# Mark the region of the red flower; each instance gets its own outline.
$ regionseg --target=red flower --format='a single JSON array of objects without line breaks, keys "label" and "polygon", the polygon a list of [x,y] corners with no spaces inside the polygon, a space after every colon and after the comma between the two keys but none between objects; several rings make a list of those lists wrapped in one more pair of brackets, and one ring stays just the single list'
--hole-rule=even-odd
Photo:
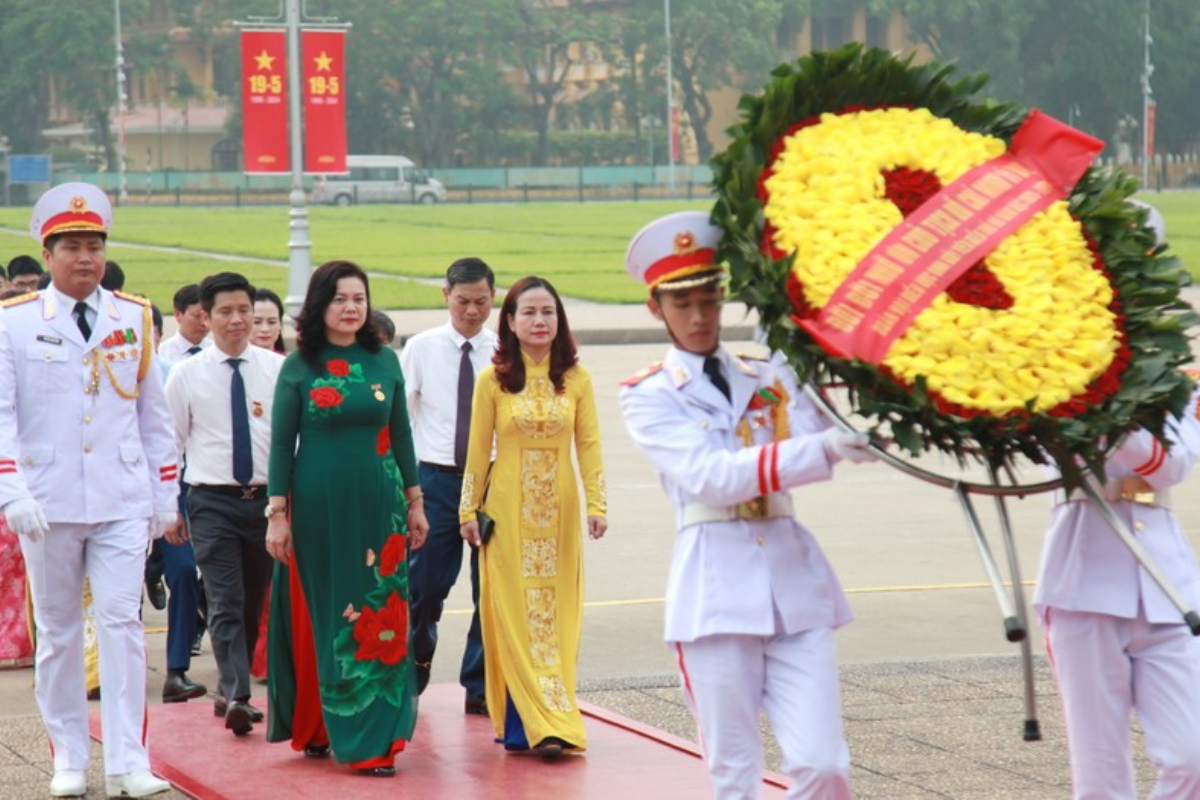
[{"label": "red flower", "polygon": [[375,610],[368,606],[362,608],[361,616],[356,620],[353,631],[354,639],[360,644],[354,658],[359,661],[377,660],[386,665],[396,665],[407,655],[408,633],[408,613],[407,606],[397,594],[393,591],[383,609]]},{"label": "red flower", "polygon": [[405,535],[400,534],[392,534],[385,543],[380,556],[379,571],[381,576],[388,577],[394,574],[400,563],[404,562],[407,556],[407,548]]},{"label": "red flower", "polygon": [[346,377],[350,372],[350,366],[348,362],[342,359],[331,359],[326,362],[326,367],[329,373],[338,377]]},{"label": "red flower", "polygon": [[384,426],[380,431],[377,437],[376,446],[377,455],[384,456],[389,452],[391,447],[390,442],[390,426]]},{"label": "red flower", "polygon": [[340,391],[334,387],[325,386],[321,387],[312,388],[309,393],[311,401],[319,408],[332,408],[342,404],[344,397]]}]

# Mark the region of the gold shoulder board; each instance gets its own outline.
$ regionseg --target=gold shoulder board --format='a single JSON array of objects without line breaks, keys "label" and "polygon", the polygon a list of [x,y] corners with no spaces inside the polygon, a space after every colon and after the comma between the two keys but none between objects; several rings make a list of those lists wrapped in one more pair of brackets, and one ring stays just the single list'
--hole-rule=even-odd
[{"label": "gold shoulder board", "polygon": [[16,296],[0,302],[0,307],[4,307],[6,308],[16,306],[35,300],[38,296],[38,292],[31,292]]},{"label": "gold shoulder board", "polygon": [[118,298],[144,306],[149,306],[151,305],[150,301],[146,298],[121,291],[114,291],[113,294]]},{"label": "gold shoulder board", "polygon": [[655,363],[633,375],[621,381],[620,385],[628,387],[635,386],[649,377],[659,372],[663,369],[663,362],[655,362]]}]

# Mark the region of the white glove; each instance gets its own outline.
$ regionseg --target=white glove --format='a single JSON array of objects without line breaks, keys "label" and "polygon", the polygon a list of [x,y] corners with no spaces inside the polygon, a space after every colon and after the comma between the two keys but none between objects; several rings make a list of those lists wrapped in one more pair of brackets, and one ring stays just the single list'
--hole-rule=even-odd
[{"label": "white glove", "polygon": [[150,532],[151,540],[156,540],[162,538],[165,534],[178,520],[178,512],[174,511],[157,511],[150,519]]},{"label": "white glove", "polygon": [[850,432],[837,428],[830,428],[822,434],[823,444],[827,455],[833,461],[846,460],[856,464],[872,462],[878,460],[869,448],[870,438],[867,434],[860,432]]},{"label": "white glove", "polygon": [[35,542],[49,534],[49,528],[41,506],[31,496],[26,496],[9,503],[4,509],[9,526],[20,535],[27,537],[31,542]]}]

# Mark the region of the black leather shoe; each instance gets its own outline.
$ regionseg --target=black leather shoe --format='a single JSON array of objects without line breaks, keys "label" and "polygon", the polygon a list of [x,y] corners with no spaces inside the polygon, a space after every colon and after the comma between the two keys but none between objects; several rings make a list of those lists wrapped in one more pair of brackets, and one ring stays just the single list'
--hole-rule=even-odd
[{"label": "black leather shoe", "polygon": [[414,666],[417,682],[418,695],[422,694],[425,690],[430,681],[431,673],[431,662],[414,662]]},{"label": "black leather shoe", "polygon": [[[223,697],[217,697],[214,703],[214,717],[223,718],[227,716],[228,701]],[[256,723],[262,722],[264,718],[263,712],[246,701],[241,701],[241,705],[248,709],[251,722]]]},{"label": "black leather shoe", "polygon": [[464,713],[472,715],[478,715],[487,716],[489,712],[485,697],[467,697],[464,706]]},{"label": "black leather shoe", "polygon": [[397,769],[393,766],[387,766],[385,767],[362,768],[354,770],[357,774],[370,777],[394,777]]},{"label": "black leather shoe", "polygon": [[555,760],[563,756],[564,749],[570,745],[563,740],[557,737],[547,737],[534,747],[535,752],[544,759],[549,760]]},{"label": "black leather shoe", "polygon": [[162,610],[166,608],[167,602],[167,594],[163,581],[160,579],[153,582],[146,582],[146,592],[151,605],[158,610]]},{"label": "black leather shoe", "polygon": [[250,708],[247,703],[235,701],[228,705],[225,715],[225,728],[232,731],[235,736],[243,736],[254,730],[250,714]]},{"label": "black leather shoe", "polygon": [[162,702],[167,703],[184,702],[204,695],[208,692],[205,686],[191,681],[183,671],[169,671],[162,692]]},{"label": "black leather shoe", "polygon": [[309,744],[304,747],[304,753],[306,757],[313,758],[324,758],[329,756],[331,749],[329,744]]}]

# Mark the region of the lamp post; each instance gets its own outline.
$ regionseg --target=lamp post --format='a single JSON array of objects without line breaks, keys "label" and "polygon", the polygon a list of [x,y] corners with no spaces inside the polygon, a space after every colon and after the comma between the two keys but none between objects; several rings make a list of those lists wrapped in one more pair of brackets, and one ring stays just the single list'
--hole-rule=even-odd
[{"label": "lamp post", "polygon": [[675,186],[676,142],[678,120],[674,112],[672,51],[670,0],[664,0],[664,22],[666,42],[666,90],[668,138],[669,167],[668,176],[670,189],[674,190]]},{"label": "lamp post", "polygon": [[1151,118],[1153,111],[1153,101],[1150,80],[1154,67],[1150,60],[1150,52],[1152,44],[1152,39],[1150,31],[1150,0],[1145,0],[1144,17],[1144,69],[1142,79],[1143,106],[1142,145],[1142,190],[1148,189],[1149,177],[1149,163],[1151,156],[1152,139],[1154,126]]},{"label": "lamp post", "polygon": [[125,121],[126,99],[124,67],[120,9],[120,0],[114,0],[115,34],[115,71],[117,94],[118,138],[119,204],[125,204],[128,198],[126,175],[126,138]]},{"label": "lamp post", "polygon": [[303,303],[312,266],[311,249],[306,198],[303,186],[303,145],[300,46],[300,0],[286,0],[287,55],[289,106],[290,158],[292,178],[289,219],[289,265],[286,307],[293,318],[297,315]]}]

